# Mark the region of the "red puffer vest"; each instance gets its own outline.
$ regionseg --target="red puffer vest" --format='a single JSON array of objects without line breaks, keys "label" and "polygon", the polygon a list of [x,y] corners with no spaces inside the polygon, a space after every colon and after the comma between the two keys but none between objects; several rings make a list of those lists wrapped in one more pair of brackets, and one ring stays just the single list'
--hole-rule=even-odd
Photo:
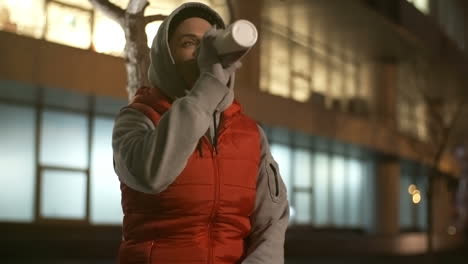
[{"label": "red puffer vest", "polygon": [[[205,136],[200,140],[199,151],[195,151],[189,158],[186,167],[171,185],[161,193],[153,195],[136,191],[121,183],[122,207],[124,212],[123,231],[124,239],[121,243],[119,254],[119,263],[124,264],[136,263],[167,264],[175,263],[186,264],[229,264],[240,263],[245,253],[245,239],[251,231],[250,217],[255,205],[256,181],[260,160],[260,135],[255,121],[244,115],[238,102],[234,101],[232,105],[221,114],[216,151]],[[140,110],[157,125],[159,118],[170,106],[169,99],[156,89],[141,88],[130,107]]]}]

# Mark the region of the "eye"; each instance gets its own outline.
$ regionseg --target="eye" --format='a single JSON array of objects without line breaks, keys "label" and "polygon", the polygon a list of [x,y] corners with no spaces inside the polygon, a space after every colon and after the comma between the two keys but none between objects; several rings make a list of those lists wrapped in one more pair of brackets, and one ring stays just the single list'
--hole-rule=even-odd
[{"label": "eye", "polygon": [[193,41],[185,41],[182,43],[182,47],[186,48],[191,47],[196,45],[197,44]]}]

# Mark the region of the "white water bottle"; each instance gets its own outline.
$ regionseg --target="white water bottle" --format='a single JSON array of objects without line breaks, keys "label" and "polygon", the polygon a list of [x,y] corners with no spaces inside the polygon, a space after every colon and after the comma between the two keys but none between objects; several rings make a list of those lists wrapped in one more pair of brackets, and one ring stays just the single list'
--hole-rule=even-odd
[{"label": "white water bottle", "polygon": [[221,60],[223,67],[227,67],[233,63],[241,59],[250,49],[257,41],[258,37],[258,33],[255,25],[250,22],[246,20],[238,20],[233,23],[229,25],[226,29],[219,32],[216,37],[214,41],[214,45]]}]

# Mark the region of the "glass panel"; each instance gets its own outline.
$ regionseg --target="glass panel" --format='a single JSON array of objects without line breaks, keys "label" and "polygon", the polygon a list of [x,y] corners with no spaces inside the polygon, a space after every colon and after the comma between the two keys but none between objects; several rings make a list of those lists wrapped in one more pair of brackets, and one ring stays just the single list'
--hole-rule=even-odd
[{"label": "glass panel", "polygon": [[357,96],[361,98],[368,99],[370,102],[372,94],[372,92],[373,88],[374,90],[374,81],[373,77],[376,76],[372,71],[373,71],[374,65],[368,63],[364,65],[361,64],[361,66],[358,70],[359,80],[359,87],[357,87]]},{"label": "glass panel", "polygon": [[147,25],[146,28],[145,28],[148,39],[148,47],[151,47],[152,45],[153,40],[157,33],[162,23],[162,21],[156,21]]},{"label": "glass panel", "polygon": [[295,170],[294,185],[297,187],[311,187],[311,172],[312,174],[311,167],[311,155],[309,151],[303,149],[299,149],[294,152],[294,166]]},{"label": "glass panel", "polygon": [[322,152],[318,152],[313,156],[314,162],[314,167],[313,165],[314,173],[314,206],[315,210],[314,214],[315,218],[315,224],[319,226],[322,225],[330,225],[329,212],[329,201],[328,197],[329,193],[328,189],[329,187],[329,158],[327,154]]},{"label": "glass panel", "polygon": [[272,53],[268,55],[271,57],[270,72],[270,92],[275,95],[286,97],[290,97],[290,87],[289,83],[290,73],[289,62],[288,41],[286,38],[277,35],[272,37],[271,42],[271,49]]},{"label": "glass panel", "polygon": [[295,32],[294,33],[299,36],[300,40],[304,40],[308,39],[309,33],[309,22],[308,15],[309,10],[306,6],[305,8],[303,3],[297,3],[299,4],[295,4],[289,5],[291,12],[291,19],[290,23],[291,27]]},{"label": "glass panel", "polygon": [[47,40],[79,48],[88,49],[91,43],[91,12],[88,12],[73,8],[66,7],[52,2],[48,4],[47,9],[48,25],[46,37]]},{"label": "glass panel", "polygon": [[416,206],[417,220],[418,218],[417,225],[418,229],[422,231],[427,229],[427,178],[428,180],[427,170],[423,169],[421,169],[423,174],[419,174],[416,180],[417,185],[418,189],[420,192],[420,202],[415,205]]},{"label": "glass panel", "polygon": [[359,227],[363,225],[362,216],[363,210],[362,206],[363,202],[363,183],[364,165],[361,160],[354,159],[350,159],[349,162],[348,180],[346,188],[348,196],[346,200],[347,202],[347,208],[349,213],[345,220],[346,224],[351,227]]},{"label": "glass panel", "polygon": [[40,164],[44,165],[64,167],[70,167],[84,169],[88,168],[88,130],[87,117],[84,115],[58,112],[46,110],[43,115],[41,134]]},{"label": "glass panel", "polygon": [[310,81],[310,76],[309,74],[310,70],[308,52],[306,48],[302,46],[296,45],[293,50],[293,59],[292,57],[293,65],[293,70],[292,74],[293,82],[293,91],[292,98],[298,101],[303,102],[308,101],[310,94],[310,89],[309,85]]},{"label": "glass panel", "polygon": [[342,98],[343,96],[343,65],[342,61],[337,58],[336,56],[332,56],[332,63],[330,71],[331,76],[330,80],[329,93],[333,98]]},{"label": "glass panel", "polygon": [[326,64],[324,60],[317,57],[313,59],[313,65],[312,69],[313,73],[311,81],[312,83],[312,89],[317,92],[321,93],[325,95],[325,94],[327,90],[327,71]]},{"label": "glass panel", "polygon": [[421,102],[415,106],[415,113],[416,121],[415,126],[416,124],[415,130],[416,128],[418,138],[422,140],[426,140],[427,138],[426,118],[426,109],[425,104]]},{"label": "glass panel", "polygon": [[0,98],[10,99],[22,101],[31,103],[36,101],[37,95],[37,86],[22,83],[14,81],[0,80]]},{"label": "glass panel", "polygon": [[288,199],[290,200],[292,194],[291,181],[291,150],[288,146],[279,144],[272,144],[271,147],[271,152],[273,157],[278,164],[281,176],[287,188],[288,192]]},{"label": "glass panel", "polygon": [[311,221],[310,202],[311,204],[311,194],[306,192],[297,192],[299,193],[295,193],[295,205],[296,211],[295,222],[301,224],[309,224]]},{"label": "glass panel", "polygon": [[345,173],[345,161],[343,157],[337,156],[333,156],[331,162],[332,168],[331,166],[332,174],[332,182],[330,183],[332,187],[332,196],[331,194],[332,201],[331,205],[332,205],[333,214],[332,222],[337,226],[343,226],[345,222],[345,205],[344,207],[345,199],[345,185],[346,187],[345,178],[346,180]]},{"label": "glass panel", "polygon": [[413,3],[414,6],[418,9],[425,14],[429,14],[430,9],[429,8],[429,1],[427,0],[408,0],[408,2]]},{"label": "glass panel", "polygon": [[410,176],[406,170],[402,169],[400,180],[400,229],[407,229],[413,227],[412,204],[412,197],[409,188],[411,184],[415,184],[411,180]]},{"label": "glass panel", "polygon": [[2,169],[2,176],[0,176],[0,186],[4,187],[0,193],[0,221],[10,221],[31,222],[34,218],[34,202],[35,176],[35,110],[31,107],[23,107],[0,104],[0,123],[3,124],[0,130],[0,166]]},{"label": "glass panel", "polygon": [[270,63],[271,59],[269,54],[271,53],[270,47],[271,41],[271,33],[267,26],[263,26],[263,30],[261,41],[261,67],[260,86],[260,90],[268,92],[270,89],[269,87],[271,79],[270,74]]},{"label": "glass panel", "polygon": [[356,78],[357,74],[356,73],[356,66],[350,63],[347,63],[345,67],[344,85],[345,89],[345,96],[348,98],[354,98],[356,95]]},{"label": "glass panel", "polygon": [[96,52],[108,54],[116,56],[122,56],[125,45],[125,36],[123,30],[119,24],[105,15],[100,11],[96,9],[94,23],[93,42],[94,48]]},{"label": "glass panel", "polygon": [[45,22],[44,9],[44,0],[4,0],[0,2],[0,29],[3,30],[12,32],[37,38],[41,38],[43,34]]},{"label": "glass panel", "polygon": [[84,219],[86,215],[86,174],[82,172],[60,171],[44,170],[42,174],[40,208],[41,216],[48,218],[82,219]]},{"label": "glass panel", "polygon": [[113,155],[112,150],[112,137],[113,119],[96,118],[94,123],[92,148],[91,171],[91,203],[90,218],[92,223],[110,223],[121,224],[123,215],[120,202],[121,195],[120,190],[120,184],[118,178],[114,172],[112,159]]}]

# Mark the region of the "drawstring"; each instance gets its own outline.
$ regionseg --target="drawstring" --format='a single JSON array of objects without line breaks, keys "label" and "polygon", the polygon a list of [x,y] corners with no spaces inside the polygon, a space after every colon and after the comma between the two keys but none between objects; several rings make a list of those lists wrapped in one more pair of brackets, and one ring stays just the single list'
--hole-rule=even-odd
[{"label": "drawstring", "polygon": [[203,157],[203,151],[202,149],[201,138],[198,142],[197,147],[199,154],[200,157]]},{"label": "drawstring", "polygon": [[214,129],[213,146],[216,154],[217,152],[217,130],[216,113],[218,111],[215,111],[213,117],[214,125]]}]

